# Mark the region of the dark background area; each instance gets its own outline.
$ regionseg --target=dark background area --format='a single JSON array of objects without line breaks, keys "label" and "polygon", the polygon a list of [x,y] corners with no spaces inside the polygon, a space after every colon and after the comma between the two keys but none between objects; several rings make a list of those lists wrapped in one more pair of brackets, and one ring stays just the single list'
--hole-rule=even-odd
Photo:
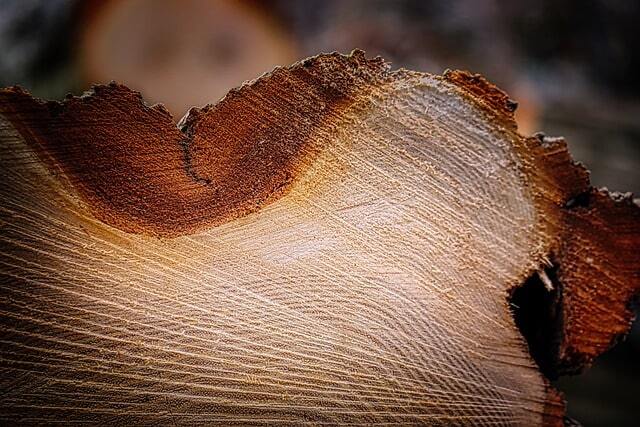
[{"label": "dark background area", "polygon": [[[372,0],[220,0],[216,1],[194,0],[0,0],[0,86],[21,85],[43,98],[60,99],[68,92],[80,94],[93,84],[116,80],[142,92],[147,101],[165,103],[177,120],[191,107],[217,101],[227,90],[274,68],[320,52],[347,52],[359,47],[370,56],[381,55],[396,68],[402,67],[435,73],[457,68],[481,73],[520,102],[516,117],[522,134],[543,130],[549,135],[566,137],[573,156],[591,169],[593,185],[640,193],[640,55],[640,1],[513,1],[469,0],[448,1]],[[637,323],[626,340],[597,360],[592,368],[579,376],[562,378],[556,386],[567,395],[569,414],[587,426],[637,426],[640,404],[640,328]]]}]

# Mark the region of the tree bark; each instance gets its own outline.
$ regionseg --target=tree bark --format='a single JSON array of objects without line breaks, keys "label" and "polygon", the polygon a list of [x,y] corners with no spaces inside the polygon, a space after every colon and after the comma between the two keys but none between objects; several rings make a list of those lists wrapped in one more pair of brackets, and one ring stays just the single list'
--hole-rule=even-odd
[{"label": "tree bark", "polygon": [[632,316],[628,303],[639,290],[640,211],[629,196],[591,188],[585,168],[572,161],[562,138],[519,135],[513,117],[516,104],[482,77],[457,70],[438,76],[404,70],[392,71],[380,58],[368,59],[358,50],[350,55],[321,55],[275,71],[232,91],[219,103],[190,111],[177,126],[163,105],[146,106],[139,94],[117,84],[94,87],[90,93],[58,103],[37,100],[19,88],[0,89],[0,222],[0,292],[2,296],[1,398],[0,419],[39,423],[63,420],[69,422],[225,424],[268,423],[482,425],[563,425],[564,401],[548,379],[586,367],[628,329]]}]

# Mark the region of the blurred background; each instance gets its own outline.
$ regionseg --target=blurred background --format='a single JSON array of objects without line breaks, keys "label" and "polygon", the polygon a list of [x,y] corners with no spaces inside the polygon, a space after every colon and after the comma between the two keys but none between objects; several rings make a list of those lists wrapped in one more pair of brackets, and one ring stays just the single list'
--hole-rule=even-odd
[{"label": "blurred background", "polygon": [[[640,65],[640,1],[593,0],[575,1],[547,0],[533,1],[465,0],[443,1],[411,0],[135,0],[0,0],[0,86],[22,85],[41,98],[60,99],[68,93],[80,94],[94,83],[121,82],[141,92],[148,103],[164,102],[177,121],[191,107],[215,102],[231,88],[274,68],[320,52],[348,52],[357,47],[365,50],[369,56],[381,55],[396,68],[402,67],[435,73],[458,68],[481,73],[520,103],[516,114],[521,132],[527,135],[543,129],[548,135],[567,137],[573,157],[590,167],[593,185],[640,194]],[[631,335],[581,376],[560,379],[556,386],[567,395],[569,415],[587,426],[633,426],[640,424],[640,329],[637,322]]]}]

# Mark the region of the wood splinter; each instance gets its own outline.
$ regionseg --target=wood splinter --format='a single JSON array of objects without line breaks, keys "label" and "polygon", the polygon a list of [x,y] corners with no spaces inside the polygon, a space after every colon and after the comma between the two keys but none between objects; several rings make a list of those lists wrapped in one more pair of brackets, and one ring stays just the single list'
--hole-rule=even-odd
[{"label": "wood splinter", "polygon": [[554,290],[554,286],[551,280],[547,274],[544,270],[538,270],[537,272],[540,278],[543,283],[546,290],[550,292]]},{"label": "wood splinter", "polygon": [[[391,71],[383,61],[355,50],[350,56],[324,54],[272,72],[231,92],[217,104],[193,109],[177,124],[162,105],[146,106],[138,93],[118,84],[94,87],[90,93],[58,102],[44,102],[15,87],[0,90],[0,274],[2,322],[0,420],[32,423],[71,422],[218,424],[317,424],[563,425],[563,397],[549,385],[549,378],[584,368],[628,330],[633,315],[628,303],[640,288],[640,210],[629,197],[591,188],[586,170],[571,160],[563,139],[519,135],[513,118],[514,102],[479,75],[454,70],[439,76],[405,70]],[[536,320],[518,329],[510,305],[511,295],[538,275],[554,302],[538,310],[553,313],[546,336],[535,344],[520,332],[538,326]]]}]

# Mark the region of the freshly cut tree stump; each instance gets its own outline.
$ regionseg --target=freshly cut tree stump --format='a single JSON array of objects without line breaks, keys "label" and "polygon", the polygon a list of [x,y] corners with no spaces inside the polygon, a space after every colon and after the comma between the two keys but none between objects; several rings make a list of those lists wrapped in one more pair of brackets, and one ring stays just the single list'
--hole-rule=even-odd
[{"label": "freshly cut tree stump", "polygon": [[630,198],[590,187],[586,170],[571,160],[563,139],[518,134],[513,118],[515,103],[480,76],[455,71],[438,76],[403,70],[393,71],[379,58],[368,60],[361,51],[349,55],[321,55],[275,71],[230,93],[218,104],[191,110],[177,126],[162,105],[146,106],[138,93],[117,84],[96,87],[89,93],[60,102],[40,102],[18,87],[0,90],[1,138],[0,274],[2,322],[0,419],[6,421],[206,424],[292,424],[563,425],[564,401],[547,379],[583,368],[627,331],[633,314],[627,304],[640,287],[640,210]]}]

